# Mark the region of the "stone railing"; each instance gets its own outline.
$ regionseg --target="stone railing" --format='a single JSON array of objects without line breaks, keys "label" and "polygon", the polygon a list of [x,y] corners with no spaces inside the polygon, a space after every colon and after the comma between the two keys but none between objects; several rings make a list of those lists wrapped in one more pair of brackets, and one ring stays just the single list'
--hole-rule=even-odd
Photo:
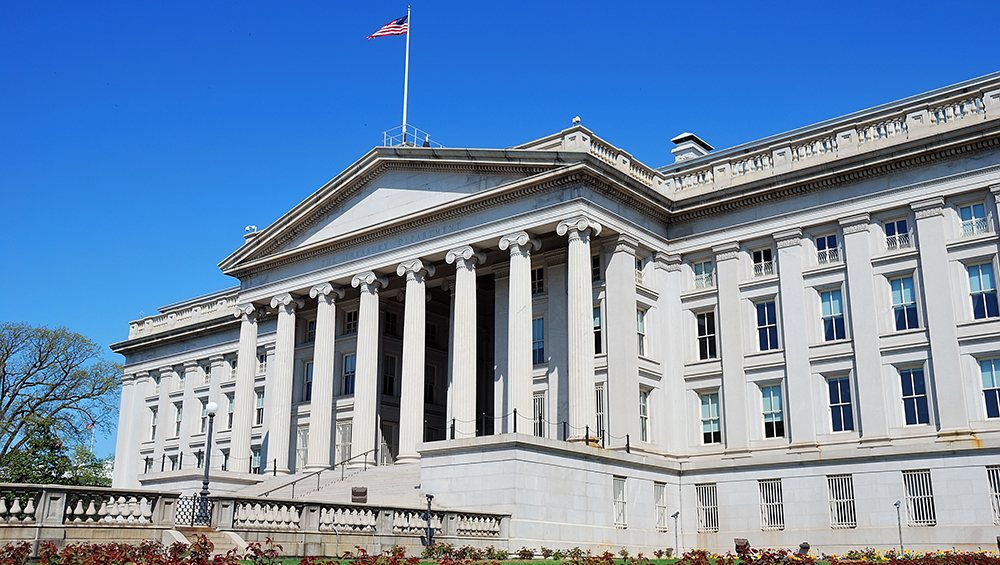
[{"label": "stone railing", "polygon": [[243,502],[245,503],[237,503],[235,514],[233,518],[233,527],[256,530],[300,530],[301,504],[261,503]]},{"label": "stone railing", "polygon": [[487,515],[459,513],[457,516],[457,526],[456,531],[459,536],[490,537],[499,537],[501,533],[501,521],[499,517]]},{"label": "stone railing", "polygon": [[214,297],[205,301],[174,310],[169,310],[158,315],[146,317],[140,320],[130,322],[129,331],[129,339],[139,338],[190,325],[212,319],[227,317],[233,317],[235,313],[238,293],[235,289],[230,293]]}]

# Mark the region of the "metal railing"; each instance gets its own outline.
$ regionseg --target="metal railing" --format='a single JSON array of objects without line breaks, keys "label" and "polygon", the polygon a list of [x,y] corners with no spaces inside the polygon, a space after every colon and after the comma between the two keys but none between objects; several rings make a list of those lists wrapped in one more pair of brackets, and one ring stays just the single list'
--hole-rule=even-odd
[{"label": "metal railing", "polygon": [[769,261],[756,263],[753,266],[753,276],[756,277],[770,276],[775,274],[775,270],[774,268],[775,264],[773,260]]},{"label": "metal railing", "polygon": [[900,249],[905,249],[913,247],[913,239],[910,233],[897,233],[899,234],[891,235],[886,237],[886,248],[890,251]]},{"label": "metal railing", "polygon": [[993,232],[992,217],[990,216],[983,218],[975,218],[968,220],[962,222],[962,237],[970,237],[992,233]]},{"label": "metal railing", "polygon": [[[316,476],[317,483],[316,490],[321,489],[321,476],[323,472],[334,470],[339,466],[341,470],[341,481],[346,478],[346,466],[353,461],[359,458],[364,458],[362,470],[366,471],[369,464],[366,456],[376,452],[376,449],[372,449],[335,464],[329,467],[323,468],[303,476],[293,481],[281,485],[264,492],[259,496],[266,497],[270,494],[279,490],[291,486],[291,492],[290,498],[294,498],[295,488],[296,484]],[[376,467],[375,462],[369,466]]]},{"label": "metal railing", "polygon": [[442,148],[443,145],[430,139],[429,134],[413,126],[407,124],[383,132],[383,146],[388,147],[404,146],[405,147],[425,147]]},{"label": "metal railing", "polygon": [[817,251],[817,262],[821,265],[825,264],[838,263],[842,261],[842,254],[840,248],[830,248]]}]

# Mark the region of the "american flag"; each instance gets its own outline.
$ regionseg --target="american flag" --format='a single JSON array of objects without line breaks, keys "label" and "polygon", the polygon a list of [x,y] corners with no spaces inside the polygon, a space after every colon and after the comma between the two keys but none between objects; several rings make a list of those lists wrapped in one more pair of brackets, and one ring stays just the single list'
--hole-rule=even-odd
[{"label": "american flag", "polygon": [[408,33],[408,16],[404,16],[386,24],[375,33],[366,37],[368,39],[385,36],[400,35]]}]

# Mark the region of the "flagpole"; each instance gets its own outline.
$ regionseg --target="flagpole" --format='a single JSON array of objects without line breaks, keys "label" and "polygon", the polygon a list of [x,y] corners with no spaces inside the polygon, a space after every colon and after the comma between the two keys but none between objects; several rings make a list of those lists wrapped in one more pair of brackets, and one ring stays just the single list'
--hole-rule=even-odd
[{"label": "flagpole", "polygon": [[410,32],[412,29],[412,23],[410,17],[410,6],[408,6],[407,22],[406,45],[405,67],[404,76],[404,93],[403,116],[402,131],[403,129],[403,142],[405,145],[406,139],[407,115],[408,83],[409,51],[410,39]]}]

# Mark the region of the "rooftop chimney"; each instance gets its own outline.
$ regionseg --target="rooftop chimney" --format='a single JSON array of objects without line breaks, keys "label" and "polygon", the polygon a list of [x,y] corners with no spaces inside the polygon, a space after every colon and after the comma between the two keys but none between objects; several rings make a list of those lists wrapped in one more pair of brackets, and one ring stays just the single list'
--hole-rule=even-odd
[{"label": "rooftop chimney", "polygon": [[694,134],[685,132],[670,140],[677,145],[671,151],[675,157],[675,162],[681,162],[703,156],[715,149]]}]

